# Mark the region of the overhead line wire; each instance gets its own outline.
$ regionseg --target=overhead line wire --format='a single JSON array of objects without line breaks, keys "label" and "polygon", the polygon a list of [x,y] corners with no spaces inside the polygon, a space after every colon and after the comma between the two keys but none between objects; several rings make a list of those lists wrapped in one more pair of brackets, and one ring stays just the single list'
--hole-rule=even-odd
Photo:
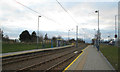
[{"label": "overhead line wire", "polygon": [[[69,14],[70,11],[69,10],[67,11],[58,0],[56,0],[57,2],[61,7],[72,19],[78,26],[80,24],[78,23],[77,23],[75,19],[74,19],[70,13]],[[85,32],[86,32],[83,28],[82,26],[81,29]],[[68,12],[68,11],[69,11],[69,12]]]},{"label": "overhead line wire", "polygon": [[[76,21],[70,14],[62,5],[58,0],[56,0],[57,2],[61,7],[71,18],[78,26],[80,24],[76,22]],[[82,26],[81,29],[85,32]]]},{"label": "overhead line wire", "polygon": [[19,4],[32,11],[38,14],[39,14],[44,17],[47,18],[47,19],[52,21],[60,25],[61,25],[61,24],[52,19],[40,14],[40,13],[36,11],[25,5],[24,5],[21,3],[15,0],[14,1]]}]

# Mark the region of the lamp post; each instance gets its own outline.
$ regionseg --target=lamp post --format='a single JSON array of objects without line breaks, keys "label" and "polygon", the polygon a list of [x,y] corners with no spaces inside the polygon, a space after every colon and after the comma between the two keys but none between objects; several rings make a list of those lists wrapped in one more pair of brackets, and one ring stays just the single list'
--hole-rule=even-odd
[{"label": "lamp post", "polygon": [[37,40],[37,49],[38,47],[39,38],[38,40],[39,37],[39,17],[40,17],[42,16],[38,16],[38,26],[37,35],[38,33]]},{"label": "lamp post", "polygon": [[78,24],[76,27],[76,48],[78,48]]},{"label": "lamp post", "polygon": [[[120,48],[120,23],[119,18],[120,20],[120,15],[118,15],[118,33],[117,44],[118,48]],[[120,3],[120,2],[119,1],[119,3]],[[118,12],[118,14],[119,14],[119,13]]]},{"label": "lamp post", "polygon": [[99,52],[100,42],[100,36],[99,23],[99,10],[98,10],[94,12],[97,13],[98,13],[98,26],[97,39],[97,48]]},{"label": "lamp post", "polygon": [[[96,29],[93,30],[95,31],[95,35],[96,35]],[[95,37],[96,37],[96,36]]]},{"label": "lamp post", "polygon": [[[119,22],[120,24],[119,18],[120,20],[120,15],[115,15],[115,39],[116,41],[115,42],[116,46],[120,47],[120,25]],[[118,18],[118,22],[117,21],[117,16]],[[117,33],[117,28],[118,28],[118,32]],[[117,26],[117,22],[118,24],[118,27]]]},{"label": "lamp post", "polygon": [[[83,34],[83,40],[85,43],[85,31]],[[82,28],[83,30],[85,29],[83,28]]]},{"label": "lamp post", "polygon": [[69,34],[70,30],[68,30],[68,43],[69,41]]},{"label": "lamp post", "polygon": [[94,29],[95,33],[94,38],[95,39],[94,41],[94,45],[96,48],[96,29]]},{"label": "lamp post", "polygon": [[118,15],[115,15],[115,44],[117,47],[117,27],[116,24],[117,26],[116,22],[118,22],[116,20]]},{"label": "lamp post", "polygon": [[68,32],[68,44],[69,42],[69,38],[70,40],[69,35],[71,34],[69,34],[71,30],[72,30],[74,29],[69,29]]},{"label": "lamp post", "polygon": [[[115,15],[115,36],[116,34],[117,35],[116,31],[117,32],[116,22],[116,19],[117,15]],[[116,36],[114,37],[117,38]]]}]

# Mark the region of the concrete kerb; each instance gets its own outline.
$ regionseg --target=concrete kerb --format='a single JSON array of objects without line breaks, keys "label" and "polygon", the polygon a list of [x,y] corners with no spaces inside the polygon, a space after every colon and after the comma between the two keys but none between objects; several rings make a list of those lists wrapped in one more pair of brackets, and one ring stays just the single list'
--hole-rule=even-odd
[{"label": "concrete kerb", "polygon": [[41,49],[37,49],[25,51],[15,52],[11,53],[13,54],[8,54],[6,55],[0,54],[0,58],[12,56],[25,54],[38,52],[42,51],[51,50],[56,50],[54,49],[58,50],[56,49],[61,49],[69,47],[72,47],[74,45],[69,45],[65,46],[57,47],[51,48]]}]

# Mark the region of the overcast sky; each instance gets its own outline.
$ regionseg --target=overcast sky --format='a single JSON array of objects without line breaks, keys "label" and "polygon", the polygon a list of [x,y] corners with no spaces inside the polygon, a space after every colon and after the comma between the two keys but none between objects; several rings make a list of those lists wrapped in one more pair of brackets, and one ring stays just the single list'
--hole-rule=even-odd
[{"label": "overcast sky", "polygon": [[[97,15],[95,12],[95,10],[99,10],[100,14],[100,26],[101,38],[103,39],[107,39],[108,35],[109,37],[109,34],[112,39],[114,36],[114,31],[115,15],[119,14],[118,13],[118,0],[106,0],[106,2],[102,1],[100,2],[96,0],[90,0],[89,2],[86,0],[58,0],[61,4],[67,11],[66,13],[62,8],[57,2],[56,0],[1,0],[0,3],[0,24],[1,24],[0,28],[3,30],[4,34],[9,36],[9,38],[14,39],[19,38],[19,35],[22,31],[27,30],[31,33],[33,31],[37,31],[38,21],[38,16],[41,15],[40,19],[39,17],[39,22],[40,26],[39,27],[40,33],[41,35],[45,35],[45,33],[47,33],[49,37],[61,35],[63,38],[67,38],[68,36],[68,30],[72,30],[70,32],[70,38],[75,38],[76,25],[78,25],[79,31],[79,37],[87,40],[88,41],[93,38],[95,33],[97,29]],[[19,3],[20,3],[32,9],[35,10],[33,11],[21,5]],[[39,13],[33,12],[35,11],[36,11]],[[20,2],[18,3],[16,2]]]}]

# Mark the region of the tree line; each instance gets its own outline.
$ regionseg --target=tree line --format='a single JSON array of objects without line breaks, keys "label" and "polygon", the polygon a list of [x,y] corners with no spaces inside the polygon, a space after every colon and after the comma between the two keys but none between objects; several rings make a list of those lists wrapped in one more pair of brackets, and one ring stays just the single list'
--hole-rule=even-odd
[{"label": "tree line", "polygon": [[34,30],[31,35],[28,30],[26,30],[22,32],[19,36],[19,40],[22,42],[37,42],[37,37],[39,41],[48,40],[50,39],[48,37],[47,34],[46,32],[44,39],[42,35],[40,36],[38,36]]},{"label": "tree line", "polygon": [[[23,30],[19,36],[19,38],[20,42],[25,43],[36,43],[37,41],[37,37],[40,43],[41,42],[48,40],[51,41],[49,40],[54,40],[52,41],[56,43],[57,39],[62,39],[63,41],[72,43],[76,41],[74,38],[69,40],[70,41],[63,40],[61,36],[55,37],[54,35],[51,39],[49,38],[48,37],[47,32],[44,37],[41,35],[38,36],[36,32],[34,31],[30,34],[28,30],[24,30],[24,32]],[[0,28],[0,33],[1,35],[0,36],[3,36],[1,37],[3,42],[8,42],[12,41],[13,42],[17,42],[18,40],[17,39],[13,40],[14,39],[9,39],[9,36],[8,35],[4,35],[2,30]],[[81,42],[85,43],[85,41],[83,41],[83,40],[79,38],[78,41],[78,43],[82,43]]]}]

